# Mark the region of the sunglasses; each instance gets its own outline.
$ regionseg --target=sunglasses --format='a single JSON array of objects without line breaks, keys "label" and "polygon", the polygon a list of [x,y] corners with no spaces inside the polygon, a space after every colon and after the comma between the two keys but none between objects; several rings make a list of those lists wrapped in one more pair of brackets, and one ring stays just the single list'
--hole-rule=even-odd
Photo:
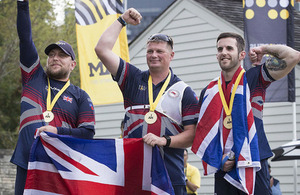
[{"label": "sunglasses", "polygon": [[173,50],[173,41],[171,37],[167,35],[163,34],[154,34],[150,36],[148,40],[148,42],[164,41],[168,43],[171,47]]}]

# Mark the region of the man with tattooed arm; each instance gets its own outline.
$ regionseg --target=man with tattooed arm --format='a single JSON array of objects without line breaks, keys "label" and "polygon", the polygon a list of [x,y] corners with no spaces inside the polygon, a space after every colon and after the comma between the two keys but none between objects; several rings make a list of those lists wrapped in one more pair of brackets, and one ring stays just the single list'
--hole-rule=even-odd
[{"label": "man with tattooed arm", "polygon": [[[240,35],[229,32],[227,33],[221,33],[217,39],[217,57],[221,70],[221,75],[218,79],[214,79],[201,93],[199,103],[200,108],[199,121],[197,127],[196,134],[192,149],[196,154],[203,152],[203,156],[199,155],[205,163],[206,167],[218,164],[220,168],[214,171],[215,175],[215,194],[251,194],[260,195],[272,194],[270,186],[270,178],[267,159],[271,157],[272,153],[264,130],[262,117],[263,115],[263,105],[265,98],[266,90],[271,83],[284,77],[300,62],[300,52],[284,45],[265,45],[253,48],[249,52],[250,59],[254,67],[245,72],[241,65],[242,61],[246,56],[244,39]],[[227,173],[237,170],[237,162],[247,163],[250,168],[253,180],[249,187],[249,179],[246,178],[244,183],[237,180],[230,180]],[[206,149],[200,144],[204,142],[207,136],[214,129],[216,129],[216,139],[210,139]],[[211,156],[216,155],[212,150],[219,152],[218,157],[222,162],[210,162]],[[234,126],[242,120],[244,114],[243,130]],[[262,59],[265,54],[271,55],[267,61],[260,65]],[[237,104],[235,99],[239,98],[246,104]],[[240,177],[249,174],[246,171],[243,173],[237,171]],[[244,140],[240,136],[240,132],[245,133]],[[250,154],[249,162],[240,157],[249,157]],[[243,149],[248,144],[248,153]],[[236,148],[239,142],[241,146],[238,151]],[[235,85],[241,87],[234,91]],[[251,142],[245,144],[248,140],[255,140]],[[212,142],[218,143],[210,147]],[[216,104],[220,109],[216,111]],[[255,153],[252,148],[256,148]],[[253,168],[257,168],[257,173]],[[255,154],[257,161],[254,160]]]}]

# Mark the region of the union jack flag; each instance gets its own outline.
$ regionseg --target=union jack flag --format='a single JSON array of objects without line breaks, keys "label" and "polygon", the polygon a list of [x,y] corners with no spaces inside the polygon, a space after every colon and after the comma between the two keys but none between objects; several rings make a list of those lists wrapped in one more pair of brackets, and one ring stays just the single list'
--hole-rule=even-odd
[{"label": "union jack flag", "polygon": [[[237,188],[249,194],[253,194],[254,192],[256,171],[260,170],[260,162],[257,137],[253,114],[250,102],[250,93],[247,81],[246,75],[244,74],[237,88],[234,100],[232,112],[232,124],[233,126],[229,134],[224,133],[223,120],[225,117],[223,107],[219,93],[218,82],[218,78],[213,80],[208,86],[204,96],[200,111],[196,133],[192,148],[192,151],[199,156],[202,160],[204,171],[204,175],[215,173],[222,168],[222,158],[225,150],[232,150],[235,154],[235,168],[228,172],[224,177],[227,181]],[[228,140],[228,137],[232,137],[233,140]],[[221,82],[225,82],[223,78]]]},{"label": "union jack flag", "polygon": [[68,102],[72,103],[72,99],[74,99],[67,96],[63,96],[63,100]]},{"label": "union jack flag", "polygon": [[142,137],[148,133],[150,132],[158,136],[161,136],[166,134],[166,132],[171,132],[176,135],[177,134],[182,132],[182,129],[177,125],[171,122],[167,117],[160,113],[155,111],[155,112],[157,116],[157,121],[153,124],[147,124],[144,120],[144,118],[145,114],[149,111],[146,109],[138,109],[134,110],[131,110],[128,112],[126,114],[125,126],[124,131],[124,137]]},{"label": "union jack flag", "polygon": [[170,194],[174,194],[172,186],[166,170],[160,153],[157,147],[153,148],[143,142],[142,138],[136,139],[98,139],[90,140],[74,138],[69,136],[62,136],[50,133],[43,132],[35,141],[32,147],[28,168],[28,172],[24,194],[87,194],[92,195],[96,194],[107,195],[121,194],[126,195],[132,194],[151,195],[162,194],[166,195]]}]

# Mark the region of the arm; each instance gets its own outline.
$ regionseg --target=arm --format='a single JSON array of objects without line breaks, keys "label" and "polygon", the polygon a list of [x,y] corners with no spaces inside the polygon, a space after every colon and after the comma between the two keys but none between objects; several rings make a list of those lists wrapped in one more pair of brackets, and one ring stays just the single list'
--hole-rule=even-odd
[{"label": "arm", "polygon": [[78,103],[78,111],[76,124],[76,128],[61,127],[57,127],[51,126],[49,125],[38,128],[39,134],[43,131],[45,131],[57,134],[64,135],[69,135],[74,137],[88,139],[92,139],[95,133],[95,114],[93,109],[94,107],[90,98],[86,92],[82,91],[83,92],[82,94],[80,103]]},{"label": "arm", "polygon": [[17,4],[17,11],[18,9],[17,16],[17,30],[20,41],[19,45],[20,49],[20,61],[24,66],[29,67],[33,65],[38,60],[38,56],[35,45],[34,44],[32,39],[31,24],[29,12],[29,7],[28,2],[29,1],[26,0],[22,1],[18,1]]},{"label": "arm", "polygon": [[249,54],[251,62],[255,65],[258,65],[261,61],[264,55],[267,54],[273,55],[266,62],[266,66],[268,70],[270,75],[276,80],[277,80],[285,76],[299,63],[300,59],[300,52],[299,52],[295,50],[290,47],[282,45],[265,45],[263,46],[257,47],[250,50]]},{"label": "arm", "polygon": [[76,124],[76,128],[72,128],[58,127],[58,134],[66,135],[70,135],[74,137],[82,138],[87,139],[92,139],[95,133],[95,116],[94,107],[92,102],[89,96],[85,91],[81,90],[82,94],[80,98],[80,103],[78,103],[78,110]]},{"label": "arm", "polygon": [[[196,192],[196,191],[200,186],[201,178],[200,173],[198,169],[199,168],[194,167],[194,169],[190,171],[192,171],[191,173],[188,169],[187,172],[188,170],[191,174],[192,173],[189,179],[191,180],[186,179],[186,185],[192,192]],[[188,166],[190,166],[189,164]]]},{"label": "arm", "polygon": [[199,187],[191,182],[192,181],[186,180],[186,185],[189,189],[190,190],[193,192],[197,192],[196,191]]},{"label": "arm", "polygon": [[[99,40],[95,48],[95,51],[97,55],[101,61],[108,70],[113,76],[116,76],[119,64],[119,58],[116,54],[112,52],[113,47],[123,27],[123,26],[117,19],[113,24],[104,31]],[[121,16],[126,23],[129,24],[135,25],[139,24],[142,17],[141,16],[139,12],[132,8],[131,8],[121,15]]]},{"label": "arm", "polygon": [[70,135],[74,137],[86,139],[93,139],[94,133],[95,132],[91,129],[89,129],[82,127],[84,128],[74,128],[72,129],[70,128],[56,127],[49,125],[45,126],[43,126],[37,129],[39,134],[44,131],[49,132],[56,134],[65,135]]},{"label": "arm", "polygon": [[[175,148],[186,148],[191,146],[192,145],[195,134],[195,125],[186,125],[188,126],[184,126],[184,131],[174,136],[170,136],[171,140],[170,146],[168,147]],[[159,137],[151,133],[149,133],[143,137],[144,142],[152,146],[156,146],[154,145],[160,146],[164,146],[168,143],[167,142],[166,138],[162,137]]]}]

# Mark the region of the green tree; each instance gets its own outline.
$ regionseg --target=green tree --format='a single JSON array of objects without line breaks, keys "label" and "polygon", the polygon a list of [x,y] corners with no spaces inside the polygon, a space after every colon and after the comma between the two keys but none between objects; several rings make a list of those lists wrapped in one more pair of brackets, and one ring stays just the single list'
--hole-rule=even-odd
[{"label": "green tree", "polygon": [[76,55],[76,59],[77,65],[71,74],[70,77],[71,82],[75,85],[80,86],[80,81],[79,64],[77,44],[76,33],[76,28],[75,11],[72,7],[71,9],[71,5],[67,5],[65,20],[64,24],[59,27],[59,38],[66,41],[71,44],[73,48]]},{"label": "green tree", "polygon": [[[19,66],[19,41],[16,28],[16,18],[17,14],[16,1],[6,0],[0,0],[0,24],[1,28],[0,33],[0,148],[14,148],[17,138],[19,125],[20,103],[22,89],[21,82],[21,74]],[[47,57],[44,53],[44,49],[48,44],[62,40],[69,42],[74,48],[77,54],[76,43],[75,20],[74,14],[67,14],[65,25],[57,26],[55,24],[56,17],[52,7],[48,0],[29,0],[31,22],[32,24],[32,36],[40,58],[41,64],[46,65]],[[73,83],[79,85],[79,73],[78,68],[73,72],[71,78]],[[74,13],[73,9],[70,10]]]}]

